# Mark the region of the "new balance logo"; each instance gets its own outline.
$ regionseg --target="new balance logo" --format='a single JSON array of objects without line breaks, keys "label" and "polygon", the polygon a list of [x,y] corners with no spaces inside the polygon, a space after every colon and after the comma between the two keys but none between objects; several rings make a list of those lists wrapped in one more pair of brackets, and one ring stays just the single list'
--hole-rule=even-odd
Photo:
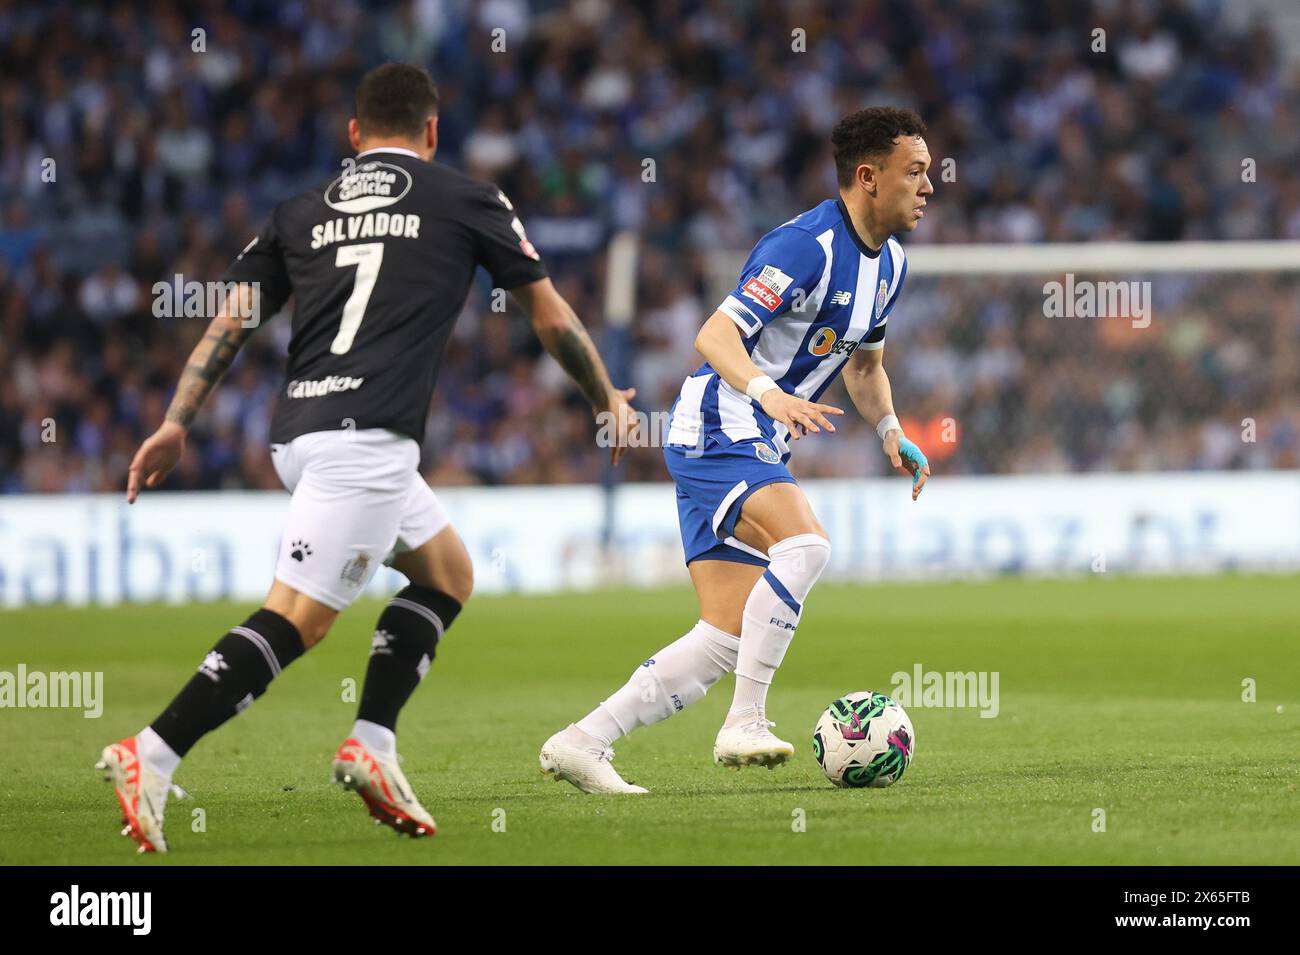
[{"label": "new balance logo", "polygon": [[201,664],[198,671],[208,677],[215,682],[219,681],[221,671],[231,669],[222,656],[218,651],[210,651]]},{"label": "new balance logo", "polygon": [[851,302],[852,293],[848,291],[836,291],[830,298],[830,305],[847,305]]},{"label": "new balance logo", "polygon": [[371,655],[391,655],[392,651],[389,645],[392,636],[385,630],[380,629],[375,631],[372,641]]}]

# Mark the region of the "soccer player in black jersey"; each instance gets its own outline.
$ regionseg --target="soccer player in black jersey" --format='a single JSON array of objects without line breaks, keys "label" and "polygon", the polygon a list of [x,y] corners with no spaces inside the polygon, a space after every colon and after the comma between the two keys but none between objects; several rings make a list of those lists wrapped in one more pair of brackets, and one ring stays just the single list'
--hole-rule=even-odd
[{"label": "soccer player in black jersey", "polygon": [[141,732],[104,748],[100,767],[115,786],[128,834],[146,851],[164,851],[163,810],[176,766],[198,740],[252,703],[280,671],[325,636],[337,615],[365,586],[380,565],[388,562],[410,580],[378,618],[356,723],[334,758],[333,779],[360,794],[375,819],[414,837],[434,834],[435,822],[417,800],[398,765],[395,730],[398,713],[428,670],[438,642],[472,592],[472,568],[468,553],[418,469],[419,447],[443,351],[479,264],[522,305],[543,344],[579,386],[597,413],[609,412],[619,428],[612,459],[631,442],[630,391],[615,388],[584,326],[555,289],[505,194],[431,160],[437,146],[437,90],[425,70],[388,63],[363,77],[348,134],[357,155],[334,180],[280,203],[225,275],[229,294],[182,373],[164,422],[139,450],[129,468],[127,502],[160,483],[183,455],[187,429],[261,317],[275,316],[292,294],[294,306],[286,376],[271,427],[273,461],[291,497],[273,584],[263,607],[220,639],[173,701]]}]

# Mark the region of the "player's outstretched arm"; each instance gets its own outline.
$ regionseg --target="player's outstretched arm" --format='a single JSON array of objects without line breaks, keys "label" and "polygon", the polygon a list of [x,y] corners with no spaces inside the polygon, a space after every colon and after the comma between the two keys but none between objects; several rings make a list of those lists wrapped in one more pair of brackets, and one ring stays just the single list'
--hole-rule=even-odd
[{"label": "player's outstretched arm", "polygon": [[852,401],[864,419],[875,426],[882,440],[882,449],[895,469],[904,470],[913,475],[912,498],[916,500],[930,474],[928,461],[918,447],[904,435],[893,408],[891,385],[883,366],[883,348],[869,350],[858,349],[850,359],[844,374],[845,385]]},{"label": "player's outstretched arm", "polygon": [[793,440],[798,440],[806,431],[818,432],[823,428],[831,432],[836,431],[826,415],[843,415],[844,411],[833,406],[811,402],[785,392],[755,364],[746,349],[737,325],[725,312],[718,310],[706,322],[697,335],[695,347],[714,370],[734,389],[758,401],[765,412],[788,427]]},{"label": "player's outstretched arm", "polygon": [[533,327],[544,347],[575,382],[591,404],[597,417],[609,414],[616,427],[617,438],[611,448],[611,462],[616,463],[628,446],[633,444],[639,422],[629,402],[635,395],[635,389],[618,389],[613,385],[605,365],[582,322],[567,302],[558,292],[548,277],[513,289],[511,294],[530,318]]},{"label": "player's outstretched arm", "polygon": [[[203,403],[233,362],[240,349],[255,327],[232,315],[251,315],[253,290],[248,284],[240,284],[231,290],[221,311],[211,322],[203,338],[193,350],[183,371],[163,422],[155,433],[146,440],[134,457],[129,467],[127,495],[128,503],[133,503],[142,487],[156,487],[179,461],[184,451],[187,432]],[[243,296],[241,303],[234,299],[236,295]]]}]

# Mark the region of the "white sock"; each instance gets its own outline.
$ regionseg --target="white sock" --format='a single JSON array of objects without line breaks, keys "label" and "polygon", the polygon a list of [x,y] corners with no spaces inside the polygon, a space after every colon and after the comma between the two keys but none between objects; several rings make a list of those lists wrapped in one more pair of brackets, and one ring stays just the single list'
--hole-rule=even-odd
[{"label": "white sock", "polygon": [[804,601],[829,561],[831,550],[829,541],[817,534],[800,534],[783,539],[769,547],[769,567],[756,583],[745,604],[736,673],[736,685],[730,713],[757,710],[758,716],[764,712],[767,691],[793,638]]},{"label": "white sock", "polygon": [[735,668],[740,639],[700,620],[691,631],[654,655],[634,671],[629,681],[576,724],[578,729],[608,744],[637,728],[657,722],[701,699],[712,685]]},{"label": "white sock", "polygon": [[146,727],[137,736],[137,751],[140,758],[145,762],[158,774],[170,780],[182,758],[150,727]]},{"label": "white sock", "polygon": [[377,756],[392,758],[396,755],[396,739],[394,731],[374,722],[358,719],[354,724],[351,735]]}]

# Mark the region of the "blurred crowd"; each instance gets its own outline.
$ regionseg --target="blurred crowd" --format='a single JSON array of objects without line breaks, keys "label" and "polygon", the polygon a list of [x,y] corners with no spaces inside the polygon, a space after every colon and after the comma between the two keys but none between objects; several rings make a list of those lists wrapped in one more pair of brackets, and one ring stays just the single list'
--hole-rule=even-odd
[{"label": "blurred crowd", "polygon": [[[948,0],[657,0],[650,2],[227,0],[34,4],[0,1],[0,491],[120,491],[131,453],[159,421],[204,320],[153,317],[154,283],[217,279],[275,201],[334,175],[349,152],[344,133],[359,75],[385,59],[425,64],[440,84],[439,159],[499,184],[509,194],[562,291],[602,342],[610,338],[602,312],[606,245],[617,230],[634,230],[643,240],[632,346],[620,369],[646,411],[665,411],[696,358],[691,341],[716,302],[707,262],[719,250],[746,252],[763,232],[836,192],[827,135],[836,118],[870,103],[912,106],[927,120],[936,194],[912,243],[1300,238],[1300,72],[1287,68],[1267,23],[1229,24],[1220,3]],[[948,473],[1297,466],[1300,299],[1295,273],[1155,279],[1154,323],[1045,318],[1041,276],[1002,281],[912,278],[891,323],[887,363],[909,433],[922,433]],[[486,279],[473,290],[448,351],[421,463],[434,484],[598,481],[605,465],[588,409],[514,311],[495,312]],[[200,418],[170,488],[278,488],[265,443],[289,327],[283,316],[259,330]],[[802,476],[856,476],[884,471],[872,429],[863,423],[801,444],[793,465]],[[626,479],[663,479],[658,452],[642,448],[627,458]]]}]

